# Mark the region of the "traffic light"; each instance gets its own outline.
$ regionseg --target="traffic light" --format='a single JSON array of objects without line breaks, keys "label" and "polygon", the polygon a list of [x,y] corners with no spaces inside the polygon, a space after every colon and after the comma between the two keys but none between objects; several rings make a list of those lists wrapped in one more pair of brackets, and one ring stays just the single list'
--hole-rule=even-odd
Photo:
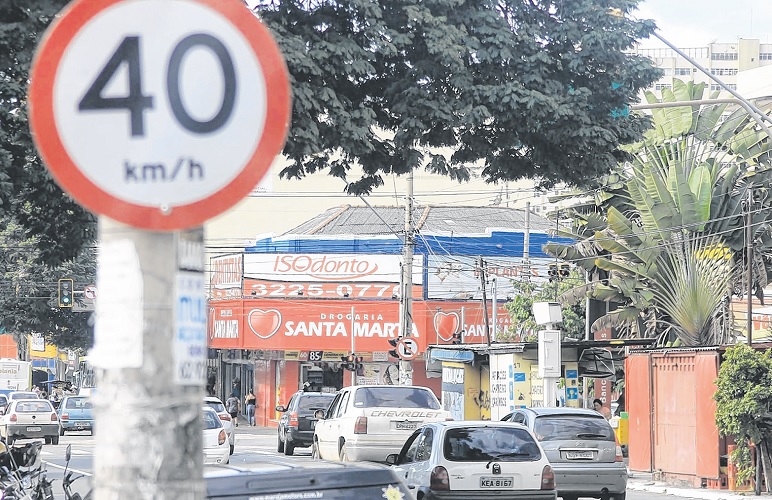
[{"label": "traffic light", "polygon": [[556,280],[558,276],[558,272],[557,265],[555,264],[549,264],[548,269],[548,278],[550,282],[552,282]]},{"label": "traffic light", "polygon": [[357,376],[364,376],[364,371],[363,358],[362,356],[358,356],[355,358],[355,362],[354,366],[356,373]]},{"label": "traffic light", "polygon": [[354,354],[350,354],[347,356],[341,356],[341,360],[342,362],[341,367],[344,369],[348,370],[353,371],[356,369],[355,364],[355,359],[356,359]]},{"label": "traffic light", "polygon": [[400,357],[396,348],[400,340],[400,338],[391,338],[393,339],[388,339],[388,343],[393,347],[393,349],[388,351],[389,355],[395,358],[399,358]]},{"label": "traffic light", "polygon": [[58,306],[61,308],[72,308],[74,300],[73,292],[74,280],[68,278],[58,279]]}]

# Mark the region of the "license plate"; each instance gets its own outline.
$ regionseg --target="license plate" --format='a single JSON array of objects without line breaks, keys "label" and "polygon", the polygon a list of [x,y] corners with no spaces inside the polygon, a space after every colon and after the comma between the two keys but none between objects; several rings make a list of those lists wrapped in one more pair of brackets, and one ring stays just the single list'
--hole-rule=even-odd
[{"label": "license plate", "polygon": [[395,429],[398,430],[413,430],[417,428],[418,423],[416,422],[395,422]]},{"label": "license plate", "polygon": [[504,489],[513,487],[513,477],[480,477],[480,488],[491,488]]},{"label": "license plate", "polygon": [[27,432],[39,432],[41,431],[41,427],[28,427],[26,428]]},{"label": "license plate", "polygon": [[75,428],[82,429],[87,427],[87,425],[83,423],[76,423],[75,426]]},{"label": "license plate", "polygon": [[568,451],[570,452],[566,452],[566,458],[570,460],[575,459],[592,459],[593,457],[593,453],[592,451],[588,451],[574,452]]}]

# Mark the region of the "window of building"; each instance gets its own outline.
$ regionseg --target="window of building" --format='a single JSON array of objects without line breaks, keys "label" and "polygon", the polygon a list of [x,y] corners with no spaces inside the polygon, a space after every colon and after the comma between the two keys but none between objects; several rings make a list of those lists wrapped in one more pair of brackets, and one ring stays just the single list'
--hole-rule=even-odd
[{"label": "window of building", "polygon": [[759,56],[759,60],[772,60],[772,53],[760,53]]},{"label": "window of building", "polygon": [[728,52],[726,53],[722,52],[718,52],[716,53],[712,53],[711,56],[711,60],[737,60],[739,55],[735,52]]},{"label": "window of building", "polygon": [[[713,91],[719,91],[724,90],[720,85],[716,84],[711,84],[710,86],[710,90]],[[737,87],[736,84],[726,84],[726,88],[727,87],[732,90],[736,90]]]},{"label": "window of building", "polygon": [[671,89],[673,85],[669,84],[665,84],[657,83],[659,84],[655,84],[655,90]]},{"label": "window of building", "polygon": [[732,68],[714,68],[709,71],[713,74],[720,76],[729,76],[736,75],[738,71],[738,69]]},{"label": "window of building", "polygon": [[675,68],[675,75],[691,75],[692,73],[692,69],[690,68]]}]

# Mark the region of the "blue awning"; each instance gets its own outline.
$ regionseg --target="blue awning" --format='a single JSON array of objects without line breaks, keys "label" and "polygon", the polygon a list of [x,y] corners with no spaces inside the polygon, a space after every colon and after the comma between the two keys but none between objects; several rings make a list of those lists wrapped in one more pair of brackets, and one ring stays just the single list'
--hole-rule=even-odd
[{"label": "blue awning", "polygon": [[451,349],[430,349],[430,361],[444,361],[467,362],[472,362],[474,359],[474,352],[465,350]]}]

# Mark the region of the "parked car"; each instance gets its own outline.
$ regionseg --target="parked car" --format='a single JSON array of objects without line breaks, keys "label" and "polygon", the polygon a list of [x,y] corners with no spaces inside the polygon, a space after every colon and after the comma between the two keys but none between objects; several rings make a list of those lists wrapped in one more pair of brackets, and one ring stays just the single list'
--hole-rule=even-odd
[{"label": "parked car", "polygon": [[11,446],[16,439],[37,438],[43,438],[46,444],[58,444],[60,435],[60,425],[58,417],[53,407],[49,401],[40,399],[34,400],[11,400],[0,420],[0,435],[4,438],[7,445]]},{"label": "parked car", "polygon": [[301,391],[294,394],[286,406],[280,405],[276,406],[275,410],[282,413],[278,425],[278,452],[282,452],[286,455],[293,455],[295,448],[312,446],[315,426],[318,420],[314,415],[317,410],[327,411],[335,396],[334,394],[317,392],[307,392]]},{"label": "parked car", "polygon": [[563,500],[576,500],[580,497],[590,497],[617,500],[626,499],[627,471],[623,458],[621,447],[617,444],[615,435],[608,421],[595,410],[560,407],[558,408],[529,408],[519,409],[504,418],[515,423],[520,423],[531,429],[541,444],[554,470],[556,487]]},{"label": "parked car", "polygon": [[9,401],[8,396],[5,394],[0,394],[0,410],[4,410],[7,405]]},{"label": "parked car", "polygon": [[222,422],[223,422],[223,426],[226,431],[228,438],[230,454],[233,454],[235,447],[235,437],[234,426],[230,414],[227,412],[223,403],[219,398],[211,396],[204,396],[204,403],[215,411]]},{"label": "parked car", "polygon": [[94,424],[93,409],[93,405],[90,399],[84,396],[65,396],[56,409],[61,425],[60,435],[63,437],[66,431],[82,431],[87,430],[93,435]]},{"label": "parked car", "polygon": [[229,463],[230,453],[230,447],[227,434],[222,421],[216,411],[209,406],[202,406],[202,413],[203,441],[204,464],[225,464]]},{"label": "parked car", "polygon": [[415,429],[426,422],[452,420],[450,413],[442,408],[434,393],[429,388],[416,386],[370,385],[345,387],[337,393],[328,411],[318,410],[315,416],[320,419],[316,425],[312,447],[312,457],[340,461],[360,461],[364,460],[384,462],[389,454],[398,452],[405,441]]},{"label": "parked car", "polygon": [[206,498],[210,500],[243,500],[291,498],[296,499],[305,498],[343,500],[362,500],[366,499],[407,500],[414,498],[405,485],[389,467],[373,463],[347,464],[324,462],[291,463],[269,459],[244,468],[232,466],[215,466],[207,467],[204,474],[207,489]]},{"label": "parked car", "polygon": [[404,444],[399,454],[393,454],[386,458],[397,473],[416,494],[417,500],[449,499],[523,499],[536,500],[557,498],[553,471],[545,454],[531,432],[525,426],[504,422],[478,421],[431,422],[414,431]]}]

